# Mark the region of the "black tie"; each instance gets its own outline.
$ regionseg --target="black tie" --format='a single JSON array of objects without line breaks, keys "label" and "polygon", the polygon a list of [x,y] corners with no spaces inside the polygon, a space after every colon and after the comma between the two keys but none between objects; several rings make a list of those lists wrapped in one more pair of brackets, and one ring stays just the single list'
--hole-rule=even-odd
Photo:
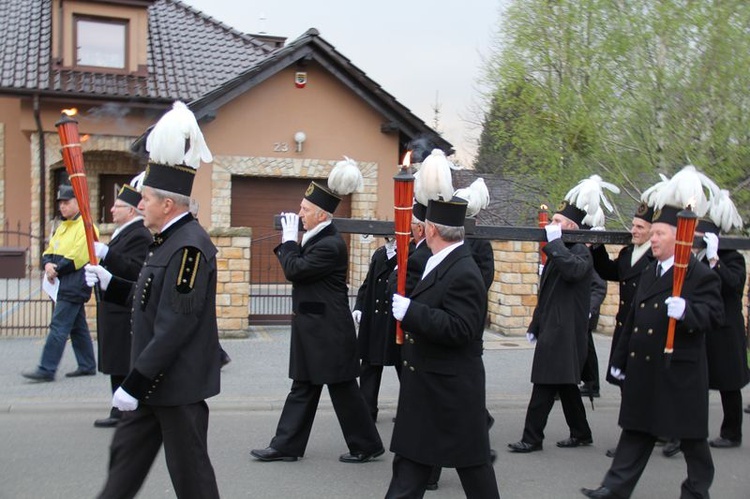
[{"label": "black tie", "polygon": [[657,264],[657,278],[661,277],[663,273],[663,268],[661,264]]}]

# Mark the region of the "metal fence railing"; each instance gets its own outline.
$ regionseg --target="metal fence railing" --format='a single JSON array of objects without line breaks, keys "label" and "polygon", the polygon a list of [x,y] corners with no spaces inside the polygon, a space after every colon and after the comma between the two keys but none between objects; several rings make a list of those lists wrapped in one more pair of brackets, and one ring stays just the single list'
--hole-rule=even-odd
[{"label": "metal fence railing", "polygon": [[53,310],[53,302],[42,290],[43,273],[37,264],[31,260],[32,247],[38,243],[38,236],[33,235],[30,228],[23,230],[19,223],[14,229],[6,223],[0,232],[0,337],[40,337],[46,334]]}]

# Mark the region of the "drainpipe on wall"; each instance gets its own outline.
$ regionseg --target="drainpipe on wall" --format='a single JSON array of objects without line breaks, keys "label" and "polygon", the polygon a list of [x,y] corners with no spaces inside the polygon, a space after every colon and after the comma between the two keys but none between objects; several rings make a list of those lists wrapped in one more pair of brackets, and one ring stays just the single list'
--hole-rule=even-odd
[{"label": "drainpipe on wall", "polygon": [[44,134],[40,114],[40,99],[38,94],[34,94],[33,99],[33,113],[39,138],[39,207],[39,256],[39,265],[41,265],[42,257],[45,247],[45,238],[46,216],[45,212],[46,202],[46,176],[45,153],[45,147]]}]

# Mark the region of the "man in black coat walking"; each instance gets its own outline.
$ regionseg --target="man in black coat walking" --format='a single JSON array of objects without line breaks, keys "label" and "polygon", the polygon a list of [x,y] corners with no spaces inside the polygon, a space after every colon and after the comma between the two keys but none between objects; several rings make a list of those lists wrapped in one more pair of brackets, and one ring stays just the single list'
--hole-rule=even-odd
[{"label": "man in black coat walking", "polygon": [[[720,392],[724,417],[721,425],[719,437],[710,441],[710,446],[714,448],[725,448],[740,447],[742,440],[742,389],[750,379],[747,360],[747,342],[745,334],[745,325],[742,310],[746,276],[745,258],[736,250],[719,250],[720,242],[718,235],[721,230],[731,230],[732,224],[725,224],[721,228],[714,221],[721,223],[722,216],[711,216],[712,220],[701,220],[696,229],[696,235],[704,237],[707,247],[699,251],[697,257],[699,261],[710,268],[721,279],[721,295],[725,312],[725,319],[719,328],[706,335],[706,345],[709,374],[709,388]],[[736,212],[727,195],[722,202]],[[713,207],[717,207],[722,203],[713,203]],[[739,224],[741,228],[741,220],[737,214]]]},{"label": "man in black coat walking", "polygon": [[[141,200],[141,194],[129,185],[124,185],[120,190],[111,209],[113,221],[117,227],[108,244],[95,241],[95,249],[101,265],[111,273],[124,279],[135,282],[146,258],[149,246],[154,241],[151,232],[144,226],[142,214],[137,208]],[[97,303],[98,363],[99,371],[110,376],[112,395],[119,388],[130,370],[131,330],[130,322],[132,303],[132,297],[124,306],[102,300]],[[121,420],[122,412],[113,406],[108,417],[95,420],[94,427],[114,427]]]},{"label": "man in black coat walking", "polygon": [[[704,337],[724,321],[719,278],[707,267],[691,256],[680,297],[672,297],[674,259],[678,208],[667,205],[654,214],[650,240],[655,261],[649,264],[641,275],[629,314],[611,361],[611,374],[624,381],[619,420],[622,431],[612,464],[599,489],[581,489],[587,497],[621,499],[629,498],[647,464],[658,436],[681,439],[680,445],[686,460],[688,478],[682,483],[681,497],[706,498],[715,473],[708,442],[708,372]],[[665,362],[664,351],[670,317],[677,321],[671,364]]]},{"label": "man in black coat walking", "polygon": [[395,453],[391,483],[386,498],[422,498],[434,466],[456,468],[467,498],[488,498],[499,497],[495,475],[491,462],[485,403],[485,373],[482,358],[482,338],[487,307],[487,294],[481,274],[467,246],[463,243],[466,202],[454,197],[452,201],[429,201],[426,217],[426,240],[434,255],[427,262],[421,279],[413,289],[409,298],[394,293],[392,300],[393,317],[402,322],[405,334],[402,350],[402,375],[397,414],[390,449]]},{"label": "man in black coat walking", "polygon": [[[172,110],[161,118],[148,137],[149,162],[143,182],[142,199],[139,205],[146,226],[156,233],[136,283],[114,276],[100,265],[85,267],[88,285],[99,284],[104,300],[124,304],[133,296],[131,369],[113,397],[113,405],[125,413],[117,427],[110,448],[109,473],[100,498],[132,498],[137,494],[162,444],[174,491],[178,498],[212,499],[220,496],[208,450],[209,409],[205,400],[220,392],[220,354],[216,313],[217,251],[208,234],[189,212],[190,198],[196,167],[212,159],[194,117],[183,103],[176,102]],[[185,151],[187,129],[190,137],[189,148]]]},{"label": "man in black coat walking", "polygon": [[399,353],[394,336],[388,336],[389,324],[392,320],[390,309],[390,296],[388,292],[388,280],[397,263],[396,255],[395,238],[386,238],[386,243],[375,250],[372,256],[367,274],[359,289],[352,316],[359,325],[358,344],[361,363],[360,388],[367,404],[373,421],[377,421],[378,407],[378,397],[384,366],[396,366],[397,374],[399,370]]},{"label": "man in black coat walking", "polygon": [[533,387],[526,416],[522,440],[507,445],[513,453],[525,453],[542,450],[545,428],[548,416],[554,404],[555,395],[559,395],[566,421],[570,430],[570,437],[556,443],[558,447],[572,448],[593,443],[592,436],[578,387],[587,353],[587,334],[589,318],[593,266],[589,249],[582,243],[565,244],[560,237],[562,229],[578,229],[587,213],[564,200],[546,228],[548,242],[543,249],[548,258],[540,279],[537,303],[527,335],[529,341],[536,344],[531,376]]},{"label": "man in black coat walking", "polygon": [[[266,449],[252,449],[251,455],[262,461],[295,461],[304,455],[311,431],[323,385],[327,385],[349,452],[338,457],[341,462],[352,463],[368,462],[384,453],[383,445],[356,380],[360,370],[354,322],[349,308],[346,283],[348,264],[348,254],[345,242],[330,219],[340,200],[338,196],[316,182],[312,182],[301,202],[299,216],[289,212],[282,216],[282,243],[274,249],[286,277],[292,284],[292,322],[289,375],[293,382],[278,423],[275,435]],[[300,218],[305,231],[301,244],[297,243],[298,227]]]}]

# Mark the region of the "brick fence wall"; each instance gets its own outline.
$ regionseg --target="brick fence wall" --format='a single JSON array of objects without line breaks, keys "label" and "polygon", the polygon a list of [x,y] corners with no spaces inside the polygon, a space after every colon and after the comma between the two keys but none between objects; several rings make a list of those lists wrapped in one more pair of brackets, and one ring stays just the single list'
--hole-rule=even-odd
[{"label": "brick fence wall", "polygon": [[[496,241],[492,243],[495,256],[495,278],[488,297],[489,304],[490,328],[501,333],[511,335],[524,335],[529,324],[536,304],[539,278],[538,273],[539,256],[538,243],[532,242]],[[615,317],[619,304],[619,283],[609,281],[607,296],[600,310],[600,316],[597,331],[606,334],[613,334]],[[622,246],[608,246],[608,250],[612,258],[616,258]],[[741,251],[747,262],[747,269],[750,270],[750,251]],[[745,302],[744,310],[747,315],[748,296],[746,291],[744,298]],[[746,281],[750,282],[750,274]]]},{"label": "brick fence wall", "polygon": [[[243,337],[247,336],[250,271],[250,254],[251,228],[229,228],[227,229],[210,229],[209,233],[214,244],[218,248],[217,261],[217,285],[216,308],[218,327],[221,337]],[[92,334],[96,332],[96,307],[95,300],[91,298],[86,308],[86,315]],[[108,242],[114,229],[113,224],[107,224],[100,227],[100,235],[103,242]]]}]

